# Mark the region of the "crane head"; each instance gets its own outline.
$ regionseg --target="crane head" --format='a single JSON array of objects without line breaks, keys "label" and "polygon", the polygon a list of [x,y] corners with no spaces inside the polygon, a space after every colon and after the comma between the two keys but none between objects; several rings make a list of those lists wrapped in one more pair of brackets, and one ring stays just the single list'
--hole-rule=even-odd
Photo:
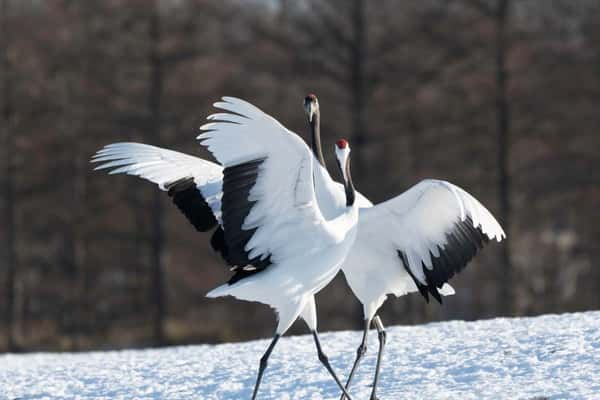
[{"label": "crane head", "polygon": [[310,93],[305,97],[304,102],[304,108],[308,118],[309,123],[313,122],[314,115],[318,112],[319,106],[317,96],[314,94]]},{"label": "crane head", "polygon": [[345,180],[349,179],[348,178],[348,174],[349,168],[348,164],[350,156],[350,147],[348,141],[345,139],[339,139],[336,143],[335,148],[335,152],[338,164]]}]

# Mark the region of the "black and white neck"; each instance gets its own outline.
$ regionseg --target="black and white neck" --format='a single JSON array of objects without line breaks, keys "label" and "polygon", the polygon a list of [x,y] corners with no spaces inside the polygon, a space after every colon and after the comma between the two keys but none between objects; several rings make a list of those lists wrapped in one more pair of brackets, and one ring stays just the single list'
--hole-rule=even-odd
[{"label": "black and white neck", "polygon": [[305,97],[304,106],[307,116],[311,134],[311,148],[314,155],[322,166],[326,168],[322,149],[320,133],[320,113],[318,100],[315,94],[310,94]]},{"label": "black and white neck", "polygon": [[336,155],[338,166],[343,177],[346,199],[346,206],[350,207],[354,205],[356,196],[355,195],[355,189],[353,184],[352,179],[350,168],[350,148],[348,143],[345,139],[341,139],[336,142]]}]

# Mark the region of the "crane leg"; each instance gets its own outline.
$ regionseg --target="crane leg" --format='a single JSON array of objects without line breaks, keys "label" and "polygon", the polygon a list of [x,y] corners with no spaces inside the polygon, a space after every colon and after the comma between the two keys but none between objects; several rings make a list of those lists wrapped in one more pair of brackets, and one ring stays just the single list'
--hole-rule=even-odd
[{"label": "crane leg", "polygon": [[[365,322],[362,340],[358,348],[355,360],[346,383],[345,388],[347,391],[349,388],[352,380],[360,362],[367,350],[367,341],[368,331],[370,327],[371,323],[371,319],[367,319],[363,322]],[[345,400],[345,394],[341,394],[340,400]]]},{"label": "crane leg", "polygon": [[323,353],[321,345],[316,330],[313,330],[312,332],[315,342],[318,354],[318,357],[321,363],[322,363],[332,376],[337,384],[348,399],[348,400],[352,400],[350,396],[335,373],[329,362],[328,357]]},{"label": "crane leg", "polygon": [[379,345],[379,349],[377,359],[375,375],[373,383],[373,387],[370,399],[373,400],[378,400],[376,394],[377,386],[379,378],[379,373],[382,360],[383,352],[386,342],[387,338],[387,334],[379,316],[375,316],[373,321],[378,332]]},{"label": "crane leg", "polygon": [[272,352],[281,335],[276,334],[273,339],[260,361],[259,370],[252,397],[252,400],[255,400],[256,398],[263,374],[268,364],[268,359]]}]

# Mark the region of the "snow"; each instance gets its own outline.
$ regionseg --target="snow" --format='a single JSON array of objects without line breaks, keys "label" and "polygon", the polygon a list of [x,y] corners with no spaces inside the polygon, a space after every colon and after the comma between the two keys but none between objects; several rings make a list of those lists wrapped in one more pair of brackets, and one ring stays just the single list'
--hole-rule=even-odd
[{"label": "snow", "polygon": [[[379,392],[380,400],[415,399],[600,399],[600,311],[573,314],[549,315],[531,318],[497,319],[472,322],[455,321],[417,326],[401,326],[388,328],[388,339]],[[8,354],[0,356],[0,399],[202,399],[237,400],[250,398],[260,357],[268,345],[269,339],[244,343],[177,347],[158,349],[59,354],[45,353],[18,355]],[[312,339],[307,335],[282,339],[274,351],[259,393],[258,399],[339,399],[339,390],[318,361]],[[360,332],[347,331],[321,334],[322,343],[336,370],[342,376],[348,373],[360,340]],[[377,348],[377,337],[373,332],[369,338],[369,349],[351,389],[354,399],[368,399]]]}]

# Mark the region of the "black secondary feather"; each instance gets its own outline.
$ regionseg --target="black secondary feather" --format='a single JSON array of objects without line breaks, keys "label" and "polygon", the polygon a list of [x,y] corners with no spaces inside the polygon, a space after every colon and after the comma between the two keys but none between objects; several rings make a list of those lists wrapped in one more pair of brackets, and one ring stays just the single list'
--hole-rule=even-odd
[{"label": "black secondary feather", "polygon": [[257,228],[246,230],[242,228],[245,220],[256,201],[249,201],[249,195],[257,180],[259,173],[259,168],[266,158],[261,158],[225,168],[223,179],[222,215],[223,229],[223,241],[226,245],[226,253],[224,257],[229,264],[236,267],[234,274],[227,283],[232,284],[242,279],[262,271],[271,264],[270,255],[259,255],[253,258],[249,258],[249,252],[244,249]]},{"label": "black secondary feather", "polygon": [[205,232],[215,227],[218,223],[214,215],[212,210],[197,187],[192,177],[186,177],[171,183],[165,186],[168,191],[168,195],[171,197],[173,202],[186,217],[191,224],[200,232]]},{"label": "black secondary feather", "polygon": [[489,239],[483,232],[480,227],[474,228],[472,218],[468,217],[463,221],[456,222],[451,231],[446,234],[446,244],[438,247],[439,256],[435,256],[430,252],[433,267],[429,268],[423,263],[421,264],[425,277],[426,284],[421,283],[415,276],[409,267],[408,260],[404,252],[398,250],[399,257],[402,262],[405,269],[409,274],[415,283],[419,291],[428,303],[430,294],[440,303],[442,303],[442,299],[438,290],[456,274],[465,268],[465,267]]}]

